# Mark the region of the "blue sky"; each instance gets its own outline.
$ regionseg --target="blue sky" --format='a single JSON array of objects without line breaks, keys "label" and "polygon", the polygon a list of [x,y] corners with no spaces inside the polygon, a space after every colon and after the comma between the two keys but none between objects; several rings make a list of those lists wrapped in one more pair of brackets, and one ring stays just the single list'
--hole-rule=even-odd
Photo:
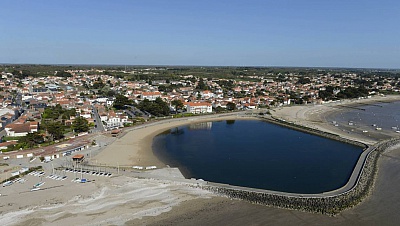
[{"label": "blue sky", "polygon": [[248,0],[244,1],[208,0],[197,1],[183,0],[84,0],[57,1],[53,0],[2,0],[0,6],[0,63],[88,64],[155,65],[255,66],[354,67],[383,68],[400,68],[400,1],[390,0],[370,1],[346,0],[279,0]]}]

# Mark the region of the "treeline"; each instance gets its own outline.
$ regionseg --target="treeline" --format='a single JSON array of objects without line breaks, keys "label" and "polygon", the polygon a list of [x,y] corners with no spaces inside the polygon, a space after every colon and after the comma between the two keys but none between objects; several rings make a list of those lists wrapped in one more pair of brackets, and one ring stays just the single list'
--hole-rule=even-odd
[{"label": "treeline", "polygon": [[[88,121],[84,118],[77,115],[75,108],[69,109],[65,109],[61,107],[58,103],[55,107],[47,107],[42,114],[41,130],[46,131],[50,135],[49,140],[58,140],[63,138],[65,133],[72,131],[76,133],[85,132],[89,131],[90,127]],[[71,124],[65,124],[66,120],[70,120],[71,116],[76,117]]]},{"label": "treeline", "polygon": [[[255,75],[275,78],[280,75],[287,75],[292,74],[306,77],[310,77],[318,75],[327,75],[328,73],[336,77],[341,77],[347,73],[356,73],[364,77],[381,77],[385,78],[390,77],[400,78],[400,70],[357,69],[337,68],[324,68],[280,67],[196,67],[184,66],[180,67],[142,66],[108,65],[34,65],[24,64],[20,65],[1,65],[0,70],[12,73],[22,78],[29,76],[46,76],[53,75],[59,71],[59,76],[66,77],[71,75],[66,70],[84,70],[99,69],[103,72],[93,71],[88,72],[88,74],[105,74],[115,76],[119,78],[124,78],[131,81],[147,80],[161,80],[168,79],[173,80],[180,79],[180,76],[192,75],[197,77],[210,78],[239,79],[253,79],[250,77]],[[136,71],[132,75],[130,71]]]},{"label": "treeline", "polygon": [[[364,97],[368,96],[369,91],[363,86],[357,87],[349,87],[345,89],[341,89],[340,87],[327,86],[325,90],[320,90],[319,93],[319,97],[323,99],[324,100],[335,100],[342,99],[355,98]],[[335,95],[335,91],[337,92]]]},{"label": "treeline", "polygon": [[164,116],[168,116],[170,113],[170,109],[169,105],[160,98],[158,96],[155,101],[151,101],[147,99],[144,100],[140,102],[137,106],[141,111],[144,111],[149,113],[154,116],[160,117]]},{"label": "treeline", "polygon": [[26,136],[18,138],[18,142],[17,144],[9,145],[5,151],[6,152],[18,150],[23,149],[28,149],[33,148],[39,145],[40,144],[44,143],[44,136],[38,132],[33,132],[35,133],[28,133]]}]

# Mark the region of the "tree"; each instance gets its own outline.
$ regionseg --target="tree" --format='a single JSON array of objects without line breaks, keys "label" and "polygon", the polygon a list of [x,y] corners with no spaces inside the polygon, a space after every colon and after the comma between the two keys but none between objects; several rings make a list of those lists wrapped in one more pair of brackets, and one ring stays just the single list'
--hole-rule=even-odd
[{"label": "tree", "polygon": [[235,104],[231,102],[230,102],[226,104],[227,110],[231,110],[231,111],[236,109],[236,104]]},{"label": "tree", "polygon": [[209,89],[209,88],[204,81],[203,78],[200,78],[200,79],[196,88],[196,89],[201,90],[205,90]]},{"label": "tree", "polygon": [[175,106],[175,110],[177,111],[183,108],[184,106],[181,100],[174,100],[170,103],[174,106]]},{"label": "tree", "polygon": [[106,96],[108,97],[112,97],[116,95],[115,91],[113,90],[109,90],[106,92]]},{"label": "tree", "polygon": [[283,82],[287,81],[287,78],[285,76],[281,75],[280,74],[276,80],[279,82]]},{"label": "tree", "polygon": [[69,72],[63,71],[58,71],[56,74],[57,77],[72,77],[72,76]]},{"label": "tree", "polygon": [[76,134],[77,133],[85,132],[89,131],[89,126],[88,122],[85,118],[81,117],[77,117],[74,121],[72,126]]},{"label": "tree", "polygon": [[28,148],[32,148],[36,145],[44,142],[44,139],[42,135],[37,132],[33,132],[35,133],[29,133],[19,141],[25,145],[23,146],[27,146]]},{"label": "tree", "polygon": [[300,77],[297,82],[297,84],[307,84],[311,83],[311,80],[309,78],[305,77]]},{"label": "tree", "polygon": [[54,122],[47,124],[47,132],[51,135],[52,139],[54,139],[58,140],[64,137],[64,125],[59,122]]},{"label": "tree", "polygon": [[132,104],[130,100],[126,97],[122,95],[118,94],[117,96],[116,94],[116,98],[114,102],[113,107],[117,109],[118,110],[124,109],[128,108],[125,106],[128,105]]},{"label": "tree", "polygon": [[61,106],[62,105],[58,104],[54,107],[49,107],[45,109],[42,115],[42,119],[48,119],[55,120],[59,119],[60,115],[62,115],[64,111]]},{"label": "tree", "polygon": [[8,145],[6,151],[6,152],[13,151],[17,149],[16,146],[17,145],[11,144],[13,145]]},{"label": "tree", "polygon": [[145,111],[151,114],[151,115],[160,116],[165,116],[169,115],[170,111],[170,109],[167,103],[162,100],[162,99],[158,97],[155,101],[150,101],[147,99],[144,100],[138,104],[138,108],[143,111]]},{"label": "tree", "polygon": [[101,79],[100,81],[98,81],[94,82],[92,88],[95,89],[102,89],[105,85],[102,81]]},{"label": "tree", "polygon": [[219,106],[215,108],[215,112],[218,113],[225,111],[225,109],[220,106]]},{"label": "tree", "polygon": [[160,108],[160,112],[162,116],[166,116],[169,115],[170,111],[170,109],[167,103],[163,101],[160,97],[157,97],[155,101],[154,101],[158,106]]}]

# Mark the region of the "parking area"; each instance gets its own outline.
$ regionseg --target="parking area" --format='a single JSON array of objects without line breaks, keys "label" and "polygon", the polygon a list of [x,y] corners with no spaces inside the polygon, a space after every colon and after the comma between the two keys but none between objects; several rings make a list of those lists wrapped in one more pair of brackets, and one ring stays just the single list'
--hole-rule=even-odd
[{"label": "parking area", "polygon": [[22,177],[12,180],[3,183],[0,189],[0,195],[8,195],[28,192],[32,192],[49,189],[57,187],[70,186],[71,182],[76,183],[88,183],[93,182],[97,180],[106,180],[114,175],[108,172],[93,171],[87,170],[73,169],[68,168],[64,169],[58,169],[43,171],[33,171]]},{"label": "parking area", "polygon": [[104,172],[89,170],[85,170],[69,168],[67,168],[64,170],[65,172],[74,173],[76,175],[87,175],[96,176],[111,177],[112,175],[113,174],[108,172]]}]

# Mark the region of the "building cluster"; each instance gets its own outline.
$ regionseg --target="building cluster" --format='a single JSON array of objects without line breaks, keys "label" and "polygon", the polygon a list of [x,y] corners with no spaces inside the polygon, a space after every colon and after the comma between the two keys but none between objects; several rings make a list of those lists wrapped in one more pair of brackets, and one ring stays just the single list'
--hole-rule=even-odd
[{"label": "building cluster", "polygon": [[[2,133],[8,136],[22,136],[27,133],[35,131],[40,127],[41,115],[46,107],[59,105],[67,109],[75,109],[77,114],[87,119],[89,123],[95,123],[94,111],[98,113],[102,123],[107,130],[133,123],[137,115],[123,110],[114,110],[115,94],[123,95],[134,103],[139,103],[144,100],[155,101],[158,97],[170,105],[171,112],[184,111],[195,114],[206,113],[235,109],[242,110],[273,106],[288,105],[295,103],[312,103],[317,104],[325,102],[318,94],[329,86],[337,87],[332,91],[336,94],[349,87],[356,87],[362,84],[373,94],[383,91],[398,92],[399,78],[393,77],[380,78],[372,76],[364,77],[355,73],[341,72],[316,74],[312,76],[301,75],[295,73],[254,75],[246,77],[240,76],[236,79],[207,78],[199,76],[187,75],[176,75],[173,80],[127,80],[122,76],[113,76],[105,74],[103,70],[90,69],[92,70],[69,70],[70,77],[44,76],[27,77],[21,78],[11,73],[2,72],[0,82],[0,124]],[[140,71],[136,70],[119,72],[128,75],[140,74],[145,75],[157,75],[160,71],[149,68]],[[184,107],[180,109],[175,109],[174,100],[182,101]],[[66,125],[72,123],[75,116],[71,116],[63,121]]]}]

